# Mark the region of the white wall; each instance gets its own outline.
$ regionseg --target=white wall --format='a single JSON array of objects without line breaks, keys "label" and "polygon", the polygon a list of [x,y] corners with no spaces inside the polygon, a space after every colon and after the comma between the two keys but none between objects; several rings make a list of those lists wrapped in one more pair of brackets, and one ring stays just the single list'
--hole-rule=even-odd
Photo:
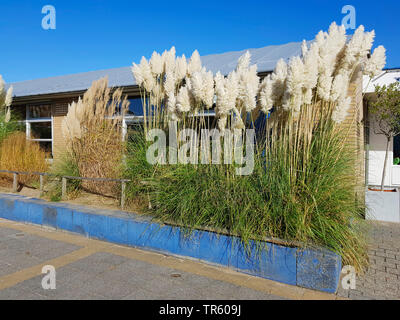
[{"label": "white wall", "polygon": [[[369,134],[370,138],[369,142],[369,156],[368,185],[380,185],[381,183],[384,162],[386,150],[386,137],[383,135],[378,135],[374,133],[373,127],[374,123],[370,123],[370,129]],[[392,185],[391,176],[392,176],[393,158],[393,139],[389,146],[389,151],[385,179],[385,185]]]},{"label": "white wall", "polygon": [[[376,135],[374,132],[374,123],[370,117],[369,142],[369,150],[368,181],[368,185],[380,185],[382,177],[386,148],[386,137],[383,135]],[[380,75],[371,80],[365,75],[363,79],[363,93],[371,97],[374,93],[376,85],[389,85],[389,84],[397,81],[400,77],[400,69],[394,69],[392,70],[386,70]],[[389,146],[389,151],[384,184],[387,186],[400,186],[400,166],[393,166],[393,139]]]}]

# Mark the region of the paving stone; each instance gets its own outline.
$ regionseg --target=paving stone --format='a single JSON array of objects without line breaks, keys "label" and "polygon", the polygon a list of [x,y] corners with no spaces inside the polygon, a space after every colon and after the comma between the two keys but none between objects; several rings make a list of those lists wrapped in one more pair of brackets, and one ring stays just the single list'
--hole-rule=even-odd
[{"label": "paving stone", "polygon": [[367,222],[371,225],[370,234],[370,242],[368,246],[368,253],[370,264],[365,273],[361,276],[357,276],[356,283],[356,290],[338,290],[337,295],[343,297],[348,297],[351,299],[377,299],[381,300],[388,299],[400,299],[400,224],[390,224],[375,222]]}]

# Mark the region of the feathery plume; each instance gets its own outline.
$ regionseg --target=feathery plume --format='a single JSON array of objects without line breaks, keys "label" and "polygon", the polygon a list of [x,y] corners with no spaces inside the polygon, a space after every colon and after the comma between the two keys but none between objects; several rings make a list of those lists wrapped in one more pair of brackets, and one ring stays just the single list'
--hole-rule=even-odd
[{"label": "feathery plume", "polygon": [[152,72],[155,76],[159,75],[163,73],[164,66],[163,65],[163,60],[161,56],[161,55],[154,51],[152,55],[150,60],[150,64]]},{"label": "feathery plume", "polygon": [[7,109],[4,122],[7,123],[11,120],[11,111],[9,107],[7,107]]},{"label": "feathery plume", "polygon": [[189,95],[189,91],[187,87],[185,86],[183,87],[181,87],[178,93],[176,100],[176,107],[178,110],[178,111],[183,113],[188,112],[191,110],[191,100]]},{"label": "feathery plume", "polygon": [[329,101],[333,102],[337,102],[338,100],[342,100],[347,96],[349,84],[349,75],[346,73],[341,73],[337,75],[336,75],[332,83],[331,93]]},{"label": "feathery plume", "polygon": [[5,104],[6,107],[10,107],[12,103],[12,96],[13,92],[13,88],[11,85],[7,91],[7,92],[4,104]]},{"label": "feathery plume", "polygon": [[201,71],[202,67],[201,60],[200,56],[197,50],[195,50],[192,55],[190,59],[187,67],[187,71],[189,75],[192,75],[193,73]]},{"label": "feathery plume", "polygon": [[182,55],[182,57],[178,57],[176,60],[175,70],[175,74],[177,81],[180,81],[185,78],[186,74],[187,74],[188,66],[185,55]]},{"label": "feathery plume", "polygon": [[164,51],[164,52],[161,57],[164,64],[164,71],[165,73],[174,72],[175,66],[175,61],[176,51],[174,46],[173,45],[169,51]]},{"label": "feathery plume", "polygon": [[250,66],[250,54],[247,50],[244,55],[239,58],[237,67],[236,71],[238,78],[238,109],[240,110],[244,109],[246,112],[250,112],[256,108],[256,97],[258,92],[259,82],[259,78],[257,74],[257,66],[255,65]]},{"label": "feathery plume", "polygon": [[281,106],[282,104],[282,100],[285,90],[287,75],[288,71],[288,67],[286,63],[283,59],[280,59],[277,63],[277,64],[273,73],[271,76],[272,84],[272,99],[274,103],[275,106]]},{"label": "feathery plume", "polygon": [[140,87],[143,85],[144,79],[143,74],[142,76],[142,71],[141,66],[134,63],[133,62],[133,66],[131,68],[133,74],[137,85]]},{"label": "feathery plume", "polygon": [[215,85],[216,103],[216,107],[215,109],[217,117],[227,116],[229,113],[235,106],[238,95],[238,81],[236,72],[232,71],[225,79],[219,71],[215,77]]},{"label": "feathery plume", "polygon": [[340,99],[336,107],[332,113],[332,120],[337,123],[339,124],[343,122],[347,116],[348,112],[348,110],[350,107],[352,101],[351,97],[347,97],[347,98]]},{"label": "feathery plume", "polygon": [[288,94],[286,97],[290,96],[289,103],[288,105],[286,102],[285,106],[286,110],[290,105],[290,109],[297,113],[300,111],[301,106],[303,102],[302,90],[305,79],[305,75],[304,64],[300,57],[296,56],[291,59],[289,64],[287,82],[287,87],[286,89]]},{"label": "feathery plume", "polygon": [[140,64],[141,72],[141,74],[143,78],[143,80],[142,84],[145,90],[149,93],[152,91],[156,84],[156,82],[153,76],[149,62],[147,61],[145,57],[142,57]]},{"label": "feathery plume", "polygon": [[237,73],[238,72],[241,70],[244,70],[249,68],[251,56],[249,51],[247,51],[240,57],[239,57],[236,69]]},{"label": "feathery plume", "polygon": [[272,90],[273,92],[273,82],[270,75],[268,75],[268,76],[264,78],[260,86],[258,98],[259,105],[262,111],[267,115],[272,108],[274,104]]},{"label": "feathery plume", "polygon": [[376,48],[371,56],[365,63],[364,69],[363,73],[371,78],[373,78],[380,74],[382,70],[386,64],[386,49],[382,46],[380,46]]},{"label": "feathery plume", "polygon": [[174,73],[170,72],[168,72],[165,77],[164,84],[164,89],[168,97],[174,95],[175,95],[176,83],[176,78]]},{"label": "feathery plume", "polygon": [[203,103],[206,108],[210,108],[213,104],[214,92],[214,84],[213,75],[211,71],[207,72],[204,67],[202,70],[193,73],[190,79],[191,88],[193,96],[198,103]]}]

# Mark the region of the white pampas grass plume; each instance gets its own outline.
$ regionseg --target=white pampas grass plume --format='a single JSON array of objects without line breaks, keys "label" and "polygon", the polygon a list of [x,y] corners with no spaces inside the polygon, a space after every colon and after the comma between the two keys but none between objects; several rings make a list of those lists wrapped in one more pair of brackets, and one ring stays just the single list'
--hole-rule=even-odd
[{"label": "white pampas grass plume", "polygon": [[282,100],[285,90],[286,81],[287,77],[288,69],[287,63],[282,59],[280,59],[277,63],[277,64],[273,73],[271,76],[272,84],[272,97],[275,106],[281,106],[282,104]]},{"label": "white pampas grass plume", "polygon": [[6,119],[4,120],[6,124],[7,123],[11,120],[11,111],[9,107],[8,106],[6,113],[5,118]]},{"label": "white pampas grass plume", "polygon": [[4,105],[7,107],[11,106],[12,102],[13,87],[11,85],[7,91],[6,97],[5,100]]},{"label": "white pampas grass plume", "polygon": [[246,51],[238,60],[238,65],[237,63],[236,71],[244,70],[248,68],[249,68],[251,56],[249,51]]},{"label": "white pampas grass plume", "polygon": [[258,98],[258,101],[262,111],[266,114],[270,113],[269,112],[272,108],[274,103],[272,91],[273,91],[273,82],[270,75],[266,77],[265,77],[262,82],[260,86]]},{"label": "white pampas grass plume", "polygon": [[[8,89],[6,93],[5,88],[5,82],[0,74],[0,110],[2,111],[6,111],[5,108],[10,107],[12,103],[13,88],[11,85]],[[8,111],[10,109],[7,109],[7,113]]]},{"label": "white pampas grass plume", "polygon": [[142,84],[145,90],[149,93],[153,90],[156,84],[156,80],[153,76],[150,64],[149,63],[146,59],[145,57],[142,57],[140,64],[141,74],[143,78],[143,80]]},{"label": "white pampas grass plume", "polygon": [[197,50],[195,50],[192,55],[190,59],[187,67],[187,71],[189,75],[192,75],[193,73],[201,71],[202,67],[201,60],[200,56]]},{"label": "white pampas grass plume", "polygon": [[255,65],[249,66],[251,57],[249,52],[247,50],[244,55],[239,58],[237,67],[236,71],[238,78],[238,108],[246,110],[244,111],[250,112],[256,108],[256,97],[258,92],[259,82],[259,78],[257,74],[257,66]]},{"label": "white pampas grass plume", "polygon": [[134,63],[133,62],[133,66],[131,68],[133,74],[137,85],[140,87],[142,86],[144,79],[142,73],[142,71],[141,66]]},{"label": "white pampas grass plume", "polygon": [[176,53],[176,51],[174,46],[173,45],[169,51],[164,51],[164,53],[162,55],[162,60],[164,64],[164,71],[165,73],[174,72],[175,66],[176,57],[175,59]]},{"label": "white pampas grass plume", "polygon": [[320,98],[325,101],[329,101],[330,100],[330,96],[333,78],[333,77],[326,73],[324,73],[320,75],[318,83],[317,93]]},{"label": "white pampas grass plume", "polygon": [[343,122],[346,118],[352,101],[351,97],[346,97],[348,98],[340,99],[337,105],[332,113],[332,120],[337,123],[339,124]]},{"label": "white pampas grass plume", "polygon": [[345,51],[343,62],[343,67],[350,71],[353,66],[357,65],[360,61],[360,59],[364,59],[371,49],[374,36],[374,32],[365,33],[365,29],[363,25],[360,25],[356,30],[347,45]]},{"label": "white pampas grass plume", "polygon": [[176,100],[176,106],[179,112],[186,113],[184,112],[189,112],[191,109],[191,101],[188,88],[185,86],[183,87],[181,87],[178,93]]},{"label": "white pampas grass plume", "polygon": [[203,102],[207,108],[213,107],[212,106],[214,101],[214,97],[215,95],[213,74],[210,70],[203,75],[204,88],[203,89]]},{"label": "white pampas grass plume", "polygon": [[207,72],[204,67],[202,70],[197,72],[193,73],[190,79],[190,82],[192,93],[196,101],[204,104],[206,108],[210,108],[213,104],[214,92],[214,84],[213,75],[211,71]]},{"label": "white pampas grass plume", "polygon": [[319,50],[318,46],[314,41],[311,45],[309,50],[305,41],[303,43],[303,48],[304,74],[304,86],[305,94],[304,99],[306,104],[312,104],[312,90],[316,87],[318,80],[318,50]]},{"label": "white pampas grass plume", "polygon": [[178,57],[176,60],[175,69],[175,76],[178,82],[185,78],[186,74],[187,74],[188,66],[185,55],[182,55],[182,57]]},{"label": "white pampas grass plume", "polygon": [[169,95],[167,101],[167,110],[170,120],[171,120],[175,121],[179,119],[178,118],[176,111],[176,99],[175,95]]},{"label": "white pampas grass plume", "polygon": [[327,40],[328,41],[329,49],[331,50],[331,54],[336,58],[337,56],[344,47],[346,43],[347,39],[346,34],[346,30],[344,26],[343,25],[339,26],[337,26],[336,22],[333,22],[330,26],[329,28]]},{"label": "white pampas grass plume", "polygon": [[[296,56],[291,59],[289,64],[287,82],[287,87],[286,89],[289,96],[290,106],[292,110],[296,113],[300,111],[300,108],[303,102],[303,88],[305,79],[305,75],[304,64],[300,57]],[[286,104],[286,109],[288,106]],[[288,99],[288,95],[286,98]]]},{"label": "white pampas grass plume", "polygon": [[386,49],[382,46],[378,46],[374,51],[370,58],[370,59],[367,60],[365,64],[363,73],[368,76],[372,78],[376,77],[378,75],[382,72],[382,70],[386,64]]},{"label": "white pampas grass plume", "polygon": [[63,119],[61,128],[63,136],[68,139],[81,138],[82,134],[81,123],[84,111],[84,106],[83,106],[81,98],[79,98],[78,102],[72,102],[69,106],[67,115]]},{"label": "white pampas grass plume", "polygon": [[347,96],[349,84],[349,75],[345,73],[341,73],[341,74],[336,75],[332,83],[330,99],[329,100],[333,102],[335,102],[339,100],[339,99],[342,100]]},{"label": "white pampas grass plume", "polygon": [[159,75],[162,73],[163,73],[164,68],[163,64],[163,60],[161,56],[161,55],[154,51],[151,57],[150,62],[151,69],[153,74],[155,75]]},{"label": "white pampas grass plume", "polygon": [[314,43],[316,43],[319,52],[318,57],[318,66],[319,74],[323,77],[322,82],[327,86],[320,88],[325,94],[329,86],[328,84],[329,80],[334,74],[336,66],[338,63],[339,58],[343,53],[347,38],[346,37],[346,32],[343,26],[338,27],[336,23],[332,23],[329,29],[329,32],[327,33],[320,31],[316,37]]},{"label": "white pampas grass plume", "polygon": [[235,70],[229,74],[227,78],[224,78],[220,72],[217,73],[214,80],[215,82],[216,106],[215,110],[217,117],[223,117],[229,114],[230,111],[235,107],[236,101],[238,94],[238,83],[237,76]]},{"label": "white pampas grass plume", "polygon": [[164,84],[164,89],[168,97],[169,96],[175,95],[176,85],[176,78],[174,73],[170,72],[168,72],[165,77]]},{"label": "white pampas grass plume", "polygon": [[228,76],[225,80],[225,99],[226,109],[232,110],[231,109],[235,106],[235,102],[239,94],[238,89],[239,91],[238,86],[239,88],[237,73],[233,71]]},{"label": "white pampas grass plume", "polygon": [[190,81],[190,85],[194,98],[200,103],[201,103],[203,95],[203,91],[202,93],[203,87],[203,73],[199,71],[195,71],[191,76],[189,80]]},{"label": "white pampas grass plume", "polygon": [[162,88],[159,82],[155,82],[155,84],[151,92],[153,99],[157,100],[163,98],[163,93]]}]

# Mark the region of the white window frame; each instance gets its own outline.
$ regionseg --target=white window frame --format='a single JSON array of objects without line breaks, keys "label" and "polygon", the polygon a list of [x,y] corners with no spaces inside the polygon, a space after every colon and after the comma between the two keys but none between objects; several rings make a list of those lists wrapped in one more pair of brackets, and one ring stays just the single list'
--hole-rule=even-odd
[{"label": "white window frame", "polygon": [[[27,104],[26,107],[26,122],[25,120],[26,128],[26,136],[27,140],[41,142],[51,142],[51,153],[53,156],[54,145],[53,140],[54,136],[53,115],[53,109],[51,104],[46,104],[42,103],[44,104]],[[49,122],[51,126],[51,139],[32,139],[31,136],[31,124],[34,123],[46,123],[44,122]],[[29,108],[35,106],[43,106],[45,105],[49,105],[51,109],[51,117],[39,118],[31,118],[30,115]],[[52,160],[51,158],[47,160]]]}]

